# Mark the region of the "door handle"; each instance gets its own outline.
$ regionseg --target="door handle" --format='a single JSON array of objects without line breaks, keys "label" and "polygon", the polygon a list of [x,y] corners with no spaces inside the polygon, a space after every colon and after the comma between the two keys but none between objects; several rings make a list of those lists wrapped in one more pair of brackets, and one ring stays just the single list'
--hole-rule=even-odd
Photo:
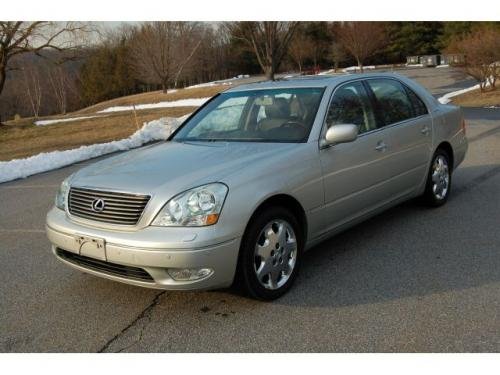
[{"label": "door handle", "polygon": [[425,126],[421,129],[421,133],[424,135],[428,135],[430,130],[428,126]]},{"label": "door handle", "polygon": [[379,141],[377,144],[377,147],[376,145],[375,150],[380,151],[385,151],[387,149],[387,145],[383,141]]}]

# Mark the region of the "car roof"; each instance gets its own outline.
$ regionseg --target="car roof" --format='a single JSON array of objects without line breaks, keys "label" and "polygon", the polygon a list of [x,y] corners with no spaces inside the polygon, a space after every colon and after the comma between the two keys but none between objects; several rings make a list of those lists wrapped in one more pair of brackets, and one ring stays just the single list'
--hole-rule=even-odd
[{"label": "car roof", "polygon": [[398,78],[404,80],[404,77],[396,73],[377,73],[372,73],[343,74],[329,75],[298,76],[282,78],[272,81],[263,81],[236,86],[224,91],[227,92],[235,92],[253,90],[287,88],[314,87],[323,87],[334,86],[347,81],[365,78],[383,77],[392,78]]}]

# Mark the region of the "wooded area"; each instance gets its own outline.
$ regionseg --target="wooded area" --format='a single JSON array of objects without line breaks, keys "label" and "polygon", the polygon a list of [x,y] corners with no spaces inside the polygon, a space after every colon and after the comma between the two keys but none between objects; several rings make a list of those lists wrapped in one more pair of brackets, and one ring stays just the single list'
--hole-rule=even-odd
[{"label": "wooded area", "polygon": [[154,90],[166,90],[231,77],[241,74],[264,74],[269,79],[274,79],[276,73],[295,71],[311,74],[319,70],[355,65],[389,64],[404,63],[407,55],[423,55],[443,52],[461,53],[467,56],[465,71],[482,83],[482,89],[494,87],[500,70],[500,23],[490,22],[147,22],[136,24],[125,24],[118,28],[102,31],[90,24],[78,23],[30,22],[0,22],[0,121],[12,119],[17,115],[22,117],[61,114],[116,97]]}]

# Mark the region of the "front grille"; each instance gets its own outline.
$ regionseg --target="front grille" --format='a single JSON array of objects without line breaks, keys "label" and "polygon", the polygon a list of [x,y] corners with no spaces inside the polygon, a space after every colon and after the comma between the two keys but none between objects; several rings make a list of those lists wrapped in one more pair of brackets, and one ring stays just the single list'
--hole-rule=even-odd
[{"label": "front grille", "polygon": [[[69,194],[69,211],[71,215],[102,222],[125,225],[135,225],[139,220],[145,207],[150,199],[149,195],[140,195],[102,191],[80,188],[71,188]],[[104,200],[104,208],[99,212],[93,209],[93,202],[98,199]]]},{"label": "front grille", "polygon": [[69,262],[80,266],[89,269],[113,275],[136,280],[148,282],[154,282],[153,278],[143,269],[135,267],[121,265],[119,264],[107,262],[100,260],[80,255],[58,248],[57,247],[56,253],[59,257]]}]

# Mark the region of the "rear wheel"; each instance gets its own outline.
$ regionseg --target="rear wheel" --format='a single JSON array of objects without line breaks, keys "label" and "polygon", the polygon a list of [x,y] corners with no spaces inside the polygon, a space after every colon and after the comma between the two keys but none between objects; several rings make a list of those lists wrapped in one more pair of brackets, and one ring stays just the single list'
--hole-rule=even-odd
[{"label": "rear wheel", "polygon": [[242,285],[247,293],[254,298],[264,300],[272,300],[281,296],[289,290],[297,276],[300,262],[303,244],[302,233],[296,218],[287,209],[280,207],[270,207],[255,217],[249,225],[242,241],[238,274]]},{"label": "rear wheel", "polygon": [[449,196],[451,187],[451,171],[450,158],[447,152],[443,149],[439,149],[435,152],[428,174],[425,191],[422,197],[424,203],[430,206],[435,207],[443,205],[447,200]]}]

